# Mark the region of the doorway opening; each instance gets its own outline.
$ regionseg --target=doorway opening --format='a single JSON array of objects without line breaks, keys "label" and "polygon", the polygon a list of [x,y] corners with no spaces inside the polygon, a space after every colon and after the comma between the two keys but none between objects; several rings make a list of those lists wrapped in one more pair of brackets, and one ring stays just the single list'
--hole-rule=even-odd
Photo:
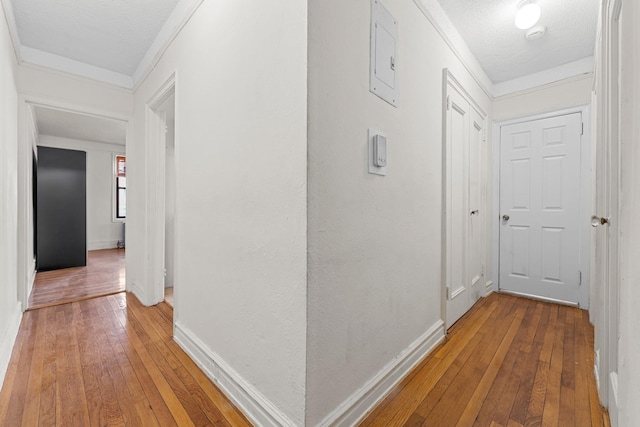
[{"label": "doorway opening", "polygon": [[174,308],[179,302],[179,293],[174,292],[178,282],[175,269],[176,249],[175,229],[176,209],[176,143],[175,139],[176,119],[175,109],[176,101],[175,76],[173,75],[160,88],[147,104],[146,125],[148,148],[147,156],[148,160],[147,178],[150,184],[149,190],[152,195],[148,219],[152,231],[147,242],[151,251],[151,255],[148,273],[150,286],[148,290],[151,303],[166,302]]},{"label": "doorway opening", "polygon": [[[126,192],[126,177],[123,172],[118,177],[116,159],[125,157],[128,123],[123,119],[26,101],[27,124],[31,132],[25,149],[24,176],[27,180],[24,185],[26,205],[23,232],[24,256],[27,275],[22,292],[24,309],[33,309],[62,304],[122,292],[126,289],[125,248]],[[120,202],[118,207],[118,186],[120,186]]]},{"label": "doorway opening", "polygon": [[169,92],[169,97],[164,101],[156,111],[164,116],[165,130],[165,185],[164,212],[165,216],[164,227],[164,300],[173,307],[174,303],[175,267],[175,194],[176,190],[175,181],[176,170],[175,169],[175,88]]}]

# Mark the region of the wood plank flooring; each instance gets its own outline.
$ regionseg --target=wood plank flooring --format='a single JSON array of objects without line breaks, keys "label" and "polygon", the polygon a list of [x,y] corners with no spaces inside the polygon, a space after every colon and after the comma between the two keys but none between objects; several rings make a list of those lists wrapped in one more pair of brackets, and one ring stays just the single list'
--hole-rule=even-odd
[{"label": "wood plank flooring", "polygon": [[122,293],[29,311],[24,315],[0,397],[0,426],[7,426],[192,426],[247,426],[251,424],[179,347],[172,339],[172,308],[165,303],[146,308],[133,295]]},{"label": "wood plank flooring", "polygon": [[41,272],[37,272],[34,284],[28,303],[29,309],[39,308],[117,293],[125,290],[125,249],[120,249],[88,251],[87,266]]},{"label": "wood plank flooring", "polygon": [[[126,425],[157,426],[221,425],[242,426],[251,424],[172,340],[172,309],[166,302],[146,309],[133,295],[121,293],[25,312],[0,398],[0,426]],[[593,372],[593,331],[586,311],[500,294],[494,294],[476,304],[449,332],[448,338],[411,372],[362,422],[361,426],[476,426],[499,427],[542,426],[609,426],[608,417],[599,404]]]},{"label": "wood plank flooring", "polygon": [[599,404],[593,369],[593,330],[586,311],[502,294],[493,294],[479,302],[458,322],[450,329],[447,339],[408,375],[362,422],[360,426],[465,426],[510,427],[535,426],[581,427],[609,425],[608,415]]}]

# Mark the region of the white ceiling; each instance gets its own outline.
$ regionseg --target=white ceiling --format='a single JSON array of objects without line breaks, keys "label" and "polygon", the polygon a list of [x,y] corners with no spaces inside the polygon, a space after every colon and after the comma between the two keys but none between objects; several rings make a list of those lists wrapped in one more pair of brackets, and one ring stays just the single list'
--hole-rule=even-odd
[{"label": "white ceiling", "polygon": [[123,121],[92,116],[66,111],[36,106],[34,108],[36,125],[39,134],[72,139],[122,145],[126,145],[126,135],[127,123]]},{"label": "white ceiling", "polygon": [[[131,88],[144,76],[145,70],[153,67],[153,61],[187,20],[203,0],[0,0],[11,5],[12,13],[8,19],[21,60]],[[530,41],[525,39],[525,31],[517,29],[513,23],[516,7],[520,0],[420,0],[416,2],[444,12],[466,44],[487,76],[479,76],[496,96],[523,89],[522,79],[528,79],[530,86],[589,72],[594,48],[599,0],[535,0],[542,6],[542,16],[539,23],[548,29],[542,38]],[[546,80],[532,77],[541,72],[545,73]]]},{"label": "white ceiling", "polygon": [[11,0],[19,39],[22,46],[67,58],[131,77],[176,6],[179,0]]},{"label": "white ceiling", "polygon": [[493,83],[501,83],[542,71],[554,68],[592,56],[594,51],[599,4],[599,0],[536,0],[542,10],[542,15],[538,24],[546,27],[546,35],[536,40],[526,40],[525,35],[526,31],[515,28],[514,21],[516,7],[520,0],[437,0],[450,20]]}]

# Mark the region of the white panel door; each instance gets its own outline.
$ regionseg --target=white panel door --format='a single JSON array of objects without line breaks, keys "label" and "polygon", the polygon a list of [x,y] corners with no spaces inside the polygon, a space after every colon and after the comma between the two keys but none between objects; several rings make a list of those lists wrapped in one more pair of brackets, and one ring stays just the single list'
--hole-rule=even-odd
[{"label": "white panel door", "polygon": [[450,326],[466,313],[481,296],[482,258],[482,241],[483,237],[481,204],[482,200],[482,164],[484,121],[482,117],[456,89],[449,85],[447,89],[448,101],[446,116],[446,270],[447,303],[446,312],[446,327]]},{"label": "white panel door", "polygon": [[580,274],[579,270],[580,242],[579,216],[580,188],[580,161],[582,122],[580,113],[566,115],[509,125],[501,127],[500,208],[500,289],[506,291],[548,299],[573,303],[579,303]]}]

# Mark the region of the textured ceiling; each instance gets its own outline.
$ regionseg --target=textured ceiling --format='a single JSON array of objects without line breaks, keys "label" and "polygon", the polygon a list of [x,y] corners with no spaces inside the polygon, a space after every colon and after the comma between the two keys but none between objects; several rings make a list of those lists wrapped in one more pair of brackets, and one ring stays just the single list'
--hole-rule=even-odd
[{"label": "textured ceiling", "polygon": [[536,40],[526,40],[525,35],[526,31],[517,29],[514,24],[516,6],[520,0],[438,0],[443,9],[491,80],[495,83],[500,83],[576,61],[593,55],[596,33],[599,0],[537,0],[543,11],[538,25],[546,26],[546,35]]},{"label": "textured ceiling", "polygon": [[127,123],[123,121],[92,116],[54,109],[39,107],[34,107],[36,122],[39,134],[85,141],[90,141],[122,145],[126,145],[126,135]]},{"label": "textured ceiling", "polygon": [[24,46],[61,56],[108,70],[131,76],[134,72],[165,22],[177,4],[179,0],[11,0],[20,42]]}]

